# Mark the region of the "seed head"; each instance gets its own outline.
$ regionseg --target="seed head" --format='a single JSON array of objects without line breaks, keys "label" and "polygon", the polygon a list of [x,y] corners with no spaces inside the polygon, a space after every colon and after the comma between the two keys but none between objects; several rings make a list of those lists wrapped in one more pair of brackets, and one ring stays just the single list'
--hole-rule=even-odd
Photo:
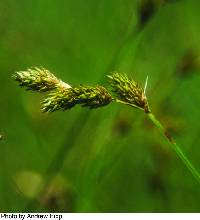
[{"label": "seed head", "polygon": [[44,67],[37,68],[39,67],[33,67],[35,68],[30,68],[25,71],[20,71],[15,73],[13,76],[14,79],[20,83],[18,84],[22,87],[24,87],[28,90],[32,90],[35,91],[44,92],[52,90],[58,87],[70,88],[71,86],[56,78],[50,71],[43,68]]},{"label": "seed head", "polygon": [[116,100],[116,101],[124,103],[143,110],[146,112],[148,112],[150,111],[145,93],[145,91],[138,83],[131,79],[130,80],[126,74],[116,73],[111,74],[113,75],[108,75],[109,80],[114,93],[115,93],[117,99]]},{"label": "seed head", "polygon": [[78,104],[82,105],[84,107],[88,107],[91,109],[100,107],[104,106],[108,104],[112,101],[112,97],[104,87],[100,86],[93,87],[89,86],[77,86],[79,87],[74,87],[67,89],[60,89],[58,88],[49,93],[49,94],[46,98],[42,103],[42,111],[45,112],[53,112],[57,110],[63,110],[63,111],[71,108]]}]

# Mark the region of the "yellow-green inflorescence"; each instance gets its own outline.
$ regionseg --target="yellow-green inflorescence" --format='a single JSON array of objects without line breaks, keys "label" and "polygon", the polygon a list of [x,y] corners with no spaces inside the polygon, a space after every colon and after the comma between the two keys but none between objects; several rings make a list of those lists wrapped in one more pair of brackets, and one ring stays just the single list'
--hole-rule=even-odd
[{"label": "yellow-green inflorescence", "polygon": [[127,75],[122,73],[114,73],[110,75],[108,75],[109,81],[116,98],[115,102],[120,102],[124,104],[130,105],[130,106],[144,110],[146,113],[150,112],[149,106],[148,105],[147,98],[145,94],[145,89],[138,84],[138,83],[131,79],[129,79]]},{"label": "yellow-green inflorescence", "polygon": [[79,87],[74,87],[67,89],[60,90],[60,89],[53,90],[44,100],[42,104],[42,111],[45,112],[53,112],[57,110],[66,110],[71,108],[78,104],[82,105],[84,107],[89,107],[90,109],[104,106],[108,104],[112,101],[112,97],[111,96],[105,88],[101,86],[91,87],[93,86],[77,86]]},{"label": "yellow-green inflorescence", "polygon": [[[81,85],[76,87],[72,87],[68,84],[65,83],[56,77],[49,71],[43,68],[31,68],[26,71],[21,71],[14,74],[14,79],[19,82],[19,85],[26,88],[28,90],[43,92],[48,92],[47,97],[43,100],[42,105],[42,112],[53,112],[57,110],[66,110],[71,108],[78,104],[84,107],[95,108],[101,107],[107,105],[112,101],[128,105],[143,110],[154,124],[168,141],[170,145],[183,162],[194,176],[200,183],[200,174],[198,171],[186,156],[181,149],[176,143],[168,132],[150,110],[148,105],[147,98],[145,93],[147,82],[147,80],[144,88],[139,85],[138,83],[133,80],[128,78],[126,74],[114,73],[108,76],[113,92],[116,98],[114,100],[106,89],[102,86],[87,86]],[[0,137],[1,140],[1,134]]]},{"label": "yellow-green inflorescence", "polygon": [[44,92],[49,91],[58,87],[63,87],[67,88],[72,87],[62,81],[56,77],[50,71],[45,69],[42,67],[33,67],[35,68],[30,68],[25,71],[20,71],[15,73],[13,76],[16,81],[18,81],[20,86],[26,88],[27,90],[31,90],[35,91]]},{"label": "yellow-green inflorescence", "polygon": [[57,110],[66,110],[71,108],[78,104],[84,107],[95,108],[101,107],[109,104],[112,100],[112,98],[108,91],[102,86],[86,86],[82,85],[75,87],[73,87],[54,76],[51,72],[41,67],[41,68],[36,67],[34,68],[30,68],[25,71],[16,72],[13,77],[18,82],[20,86],[30,90],[42,92],[49,92],[45,99],[42,102],[42,112],[53,112]]}]

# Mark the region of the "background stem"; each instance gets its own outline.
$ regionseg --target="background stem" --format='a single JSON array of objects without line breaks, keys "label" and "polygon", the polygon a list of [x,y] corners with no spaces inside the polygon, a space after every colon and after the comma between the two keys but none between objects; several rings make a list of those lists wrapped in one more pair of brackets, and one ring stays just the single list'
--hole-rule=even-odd
[{"label": "background stem", "polygon": [[197,180],[200,184],[200,175],[199,173],[194,166],[183,152],[180,147],[179,147],[171,136],[163,126],[160,122],[161,121],[157,120],[153,113],[147,113],[147,114],[149,118],[153,123],[165,137],[168,141],[173,149],[177,154],[182,161],[193,175]]}]

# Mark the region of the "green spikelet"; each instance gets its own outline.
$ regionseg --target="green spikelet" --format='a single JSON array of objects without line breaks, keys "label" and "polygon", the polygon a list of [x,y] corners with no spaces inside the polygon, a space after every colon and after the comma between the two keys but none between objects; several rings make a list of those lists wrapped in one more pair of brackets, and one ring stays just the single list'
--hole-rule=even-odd
[{"label": "green spikelet", "polygon": [[127,78],[129,77],[125,74],[118,73],[114,73],[111,75],[106,76],[109,78],[110,84],[115,95],[117,99],[116,100],[117,102],[121,102],[143,110],[146,112],[147,112],[151,111],[149,109],[147,100],[144,89],[136,82],[134,80]]},{"label": "green spikelet", "polygon": [[51,92],[42,103],[42,111],[45,112],[53,112],[57,110],[63,110],[63,111],[71,108],[78,104],[82,105],[84,107],[88,107],[91,109],[100,107],[104,106],[108,104],[112,101],[112,97],[104,87],[100,86],[93,87],[89,86],[77,86],[79,87],[75,87],[67,89],[62,89],[64,90],[57,89]]},{"label": "green spikelet", "polygon": [[17,72],[13,75],[13,78],[18,82],[21,87],[25,87],[28,90],[30,90],[42,92],[50,91],[58,87],[70,88],[68,87],[71,87],[67,84],[56,78],[50,71],[43,68],[44,67],[37,68],[39,67],[33,67],[35,68],[30,68],[25,71],[21,71]]}]

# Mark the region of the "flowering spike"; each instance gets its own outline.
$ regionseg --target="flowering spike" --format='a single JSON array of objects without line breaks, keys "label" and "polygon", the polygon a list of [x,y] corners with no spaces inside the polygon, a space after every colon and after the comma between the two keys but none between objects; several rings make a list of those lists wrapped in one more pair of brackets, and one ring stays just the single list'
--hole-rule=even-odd
[{"label": "flowering spike", "polygon": [[150,111],[145,93],[145,89],[142,88],[138,83],[131,79],[130,80],[126,74],[116,73],[111,74],[113,75],[108,75],[113,91],[116,95],[116,101],[121,102],[125,104],[130,105],[136,108],[142,109],[143,110],[147,113],[150,112]]},{"label": "flowering spike", "polygon": [[75,87],[67,89],[60,90],[60,89],[53,90],[46,98],[42,103],[42,111],[45,112],[53,112],[57,110],[64,110],[62,111],[69,109],[73,107],[77,104],[81,104],[84,107],[88,107],[91,109],[100,107],[104,106],[108,104],[112,101],[112,97],[104,87],[100,86],[93,87],[89,86],[77,86],[79,87]]},{"label": "flowering spike", "polygon": [[14,79],[20,83],[18,84],[22,87],[24,87],[28,90],[38,91],[43,92],[49,91],[58,87],[69,88],[71,88],[71,86],[56,78],[50,71],[43,68],[44,67],[37,68],[39,67],[33,67],[35,68],[30,68],[25,71],[20,71],[15,73],[13,76]]}]

